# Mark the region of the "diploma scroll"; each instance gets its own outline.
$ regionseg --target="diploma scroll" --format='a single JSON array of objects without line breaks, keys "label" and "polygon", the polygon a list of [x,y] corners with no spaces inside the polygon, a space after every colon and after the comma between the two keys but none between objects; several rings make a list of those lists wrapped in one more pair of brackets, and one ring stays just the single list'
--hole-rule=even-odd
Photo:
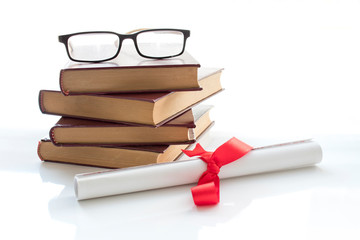
[{"label": "diploma scroll", "polygon": [[[100,172],[81,174],[75,175],[75,193],[78,200],[88,199],[148,190],[188,184],[196,183],[201,175],[206,169],[207,165],[201,159],[192,159],[190,160],[178,161],[123,169],[109,170]],[[287,143],[255,148],[242,158],[222,167],[219,175],[220,179],[284,170],[304,167],[313,165],[320,162],[322,158],[322,151],[320,145],[314,141],[309,140]]]}]

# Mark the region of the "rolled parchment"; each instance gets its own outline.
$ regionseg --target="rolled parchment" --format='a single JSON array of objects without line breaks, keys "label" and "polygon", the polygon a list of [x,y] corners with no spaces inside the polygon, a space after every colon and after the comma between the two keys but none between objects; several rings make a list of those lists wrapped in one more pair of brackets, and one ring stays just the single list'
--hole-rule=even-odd
[{"label": "rolled parchment", "polygon": [[[75,176],[75,193],[78,200],[88,199],[128,193],[194,183],[196,183],[203,172],[206,170],[207,166],[201,159],[190,159],[192,160],[177,161],[169,163],[165,163],[122,169],[111,170],[93,173],[79,174]],[[219,174],[220,179],[243,176],[248,175],[310,166],[320,162],[322,158],[322,151],[320,145],[314,141],[310,140],[301,141],[274,145],[255,148],[242,158],[235,161],[222,167]]]}]

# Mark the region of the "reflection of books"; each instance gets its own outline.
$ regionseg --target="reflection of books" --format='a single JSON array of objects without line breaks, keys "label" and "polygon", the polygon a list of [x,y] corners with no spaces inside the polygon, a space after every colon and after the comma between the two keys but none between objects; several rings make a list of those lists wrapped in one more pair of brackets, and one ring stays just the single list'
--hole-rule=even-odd
[{"label": "reflection of books", "polygon": [[181,114],[194,105],[222,90],[220,82],[221,69],[199,69],[199,82],[203,90],[199,91],[190,91],[163,93],[149,93],[105,95],[83,95],[65,96],[58,91],[41,90],[39,96],[39,102],[40,108],[43,113],[72,117],[115,122],[120,122],[149,125],[155,126],[160,125]]},{"label": "reflection of books", "polygon": [[200,90],[197,74],[200,65],[190,54],[186,52],[180,56],[174,58],[157,60],[143,58],[134,51],[128,51],[124,48],[116,59],[112,61],[103,63],[80,63],[70,62],[60,73],[60,84],[61,90],[65,95],[91,93],[110,93],[133,92],[151,92],[183,90]]},{"label": "reflection of books", "polygon": [[[48,139],[44,139],[39,142],[38,149],[38,154],[41,160],[57,162],[78,164],[101,167],[112,168],[121,168],[155,163],[168,162],[175,160],[181,153],[181,149],[187,148],[190,144],[172,145],[144,146],[125,146],[121,147],[99,146],[56,146]],[[208,114],[208,109],[205,114],[203,114],[194,121],[196,126],[194,130],[195,137],[198,137],[212,125],[212,123]]]},{"label": "reflection of books", "polygon": [[146,126],[141,126],[95,121],[62,117],[50,131],[50,138],[53,143],[58,146],[75,145],[108,145],[114,146],[127,145],[149,145],[180,144],[193,143],[195,140],[194,130],[195,126],[195,122],[199,125],[210,122],[209,113],[211,106],[202,105],[198,105],[172,120],[164,125],[157,128]]}]

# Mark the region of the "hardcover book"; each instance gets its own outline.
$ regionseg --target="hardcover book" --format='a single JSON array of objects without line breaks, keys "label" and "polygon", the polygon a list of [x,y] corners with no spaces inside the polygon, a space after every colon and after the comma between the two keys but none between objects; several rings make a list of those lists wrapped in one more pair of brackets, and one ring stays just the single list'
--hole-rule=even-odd
[{"label": "hardcover book", "polygon": [[59,91],[41,90],[39,94],[39,103],[42,113],[78,118],[104,121],[115,122],[121,122],[131,124],[139,124],[155,126],[160,126],[183,113],[190,108],[222,90],[220,79],[222,69],[200,68],[198,74],[199,83],[203,89],[200,91],[188,91],[164,93],[138,93],[124,94],[102,95],[77,95],[65,96]]},{"label": "hardcover book", "polygon": [[58,146],[75,145],[93,145],[102,146],[109,145],[113,146],[130,145],[158,145],[181,144],[191,143],[195,142],[195,135],[194,133],[195,123],[202,125],[204,121],[209,123],[209,113],[211,106],[203,105],[198,105],[160,127],[156,128],[147,126],[140,126],[96,121],[62,117],[50,131],[50,138],[53,143]]},{"label": "hardcover book", "polygon": [[148,59],[141,57],[137,52],[129,50],[123,49],[117,58],[111,61],[102,63],[80,63],[72,62],[68,63],[66,67],[60,71],[60,86],[62,93],[66,95],[94,93],[95,94],[133,92],[165,92],[180,90],[201,90],[197,76],[198,69],[201,65],[187,52],[177,57],[166,59]]},{"label": "hardcover book", "polygon": [[[160,163],[173,161],[180,156],[182,152],[181,149],[186,149],[190,144],[172,145],[135,146],[124,146],[120,147],[108,146],[57,146],[52,143],[50,139],[43,139],[39,142],[37,151],[39,158],[43,161],[67,163],[109,168],[122,168],[143,165]],[[194,132],[195,137],[198,138],[210,128],[213,124],[208,115],[204,114],[195,121],[196,126]]]}]

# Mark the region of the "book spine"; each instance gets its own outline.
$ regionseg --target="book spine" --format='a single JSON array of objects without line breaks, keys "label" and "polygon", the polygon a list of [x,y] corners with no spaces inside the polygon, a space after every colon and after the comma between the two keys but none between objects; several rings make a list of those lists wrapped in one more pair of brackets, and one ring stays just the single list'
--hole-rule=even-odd
[{"label": "book spine", "polygon": [[64,71],[63,68],[60,72],[59,83],[61,92],[66,96],[68,96],[70,94],[69,90],[65,90],[64,85],[64,79],[63,75]]},{"label": "book spine", "polygon": [[39,93],[39,95],[38,99],[40,111],[43,113],[47,113],[44,107],[43,100],[43,93],[42,89]]},{"label": "book spine", "polygon": [[37,152],[38,156],[41,161],[45,161],[45,160],[41,154],[40,148],[41,146],[41,141],[38,142]]},{"label": "book spine", "polygon": [[57,146],[61,146],[60,145],[55,139],[55,130],[56,126],[55,126],[51,128],[49,132],[49,136],[52,143]]}]

